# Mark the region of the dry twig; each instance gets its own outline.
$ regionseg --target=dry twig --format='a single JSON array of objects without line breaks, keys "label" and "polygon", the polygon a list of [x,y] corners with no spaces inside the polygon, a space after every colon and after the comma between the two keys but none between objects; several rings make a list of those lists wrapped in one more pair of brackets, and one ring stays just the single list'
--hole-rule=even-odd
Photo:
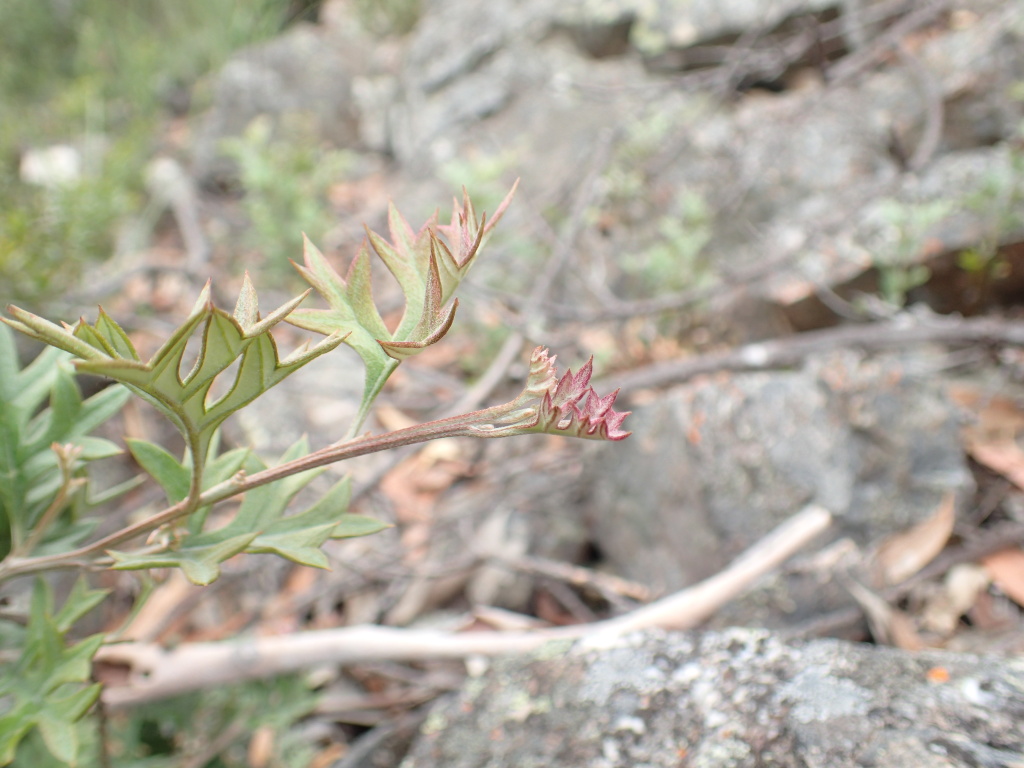
[{"label": "dry twig", "polygon": [[186,644],[169,651],[155,644],[137,643],[103,647],[97,657],[99,662],[127,666],[132,671],[126,686],[106,688],[102,699],[110,707],[126,707],[208,687],[285,673],[324,663],[347,664],[372,660],[416,660],[513,654],[531,651],[550,641],[573,641],[584,637],[599,642],[625,633],[648,628],[691,629],[826,530],[831,523],[831,514],[819,507],[807,507],[737,558],[729,567],[713,577],[620,617],[585,625],[529,631],[457,633],[376,626],[358,626],[273,637],[248,638],[222,642]]},{"label": "dry twig", "polygon": [[843,348],[858,348],[871,351],[904,347],[924,343],[938,343],[952,345],[985,343],[1024,346],[1024,322],[987,318],[959,318],[939,316],[916,318],[902,316],[890,321],[851,325],[806,332],[794,336],[749,344],[732,350],[654,364],[627,372],[615,373],[615,382],[626,392],[640,388],[665,386],[686,381],[699,375],[723,371],[748,371],[773,369],[797,365],[810,356]]}]

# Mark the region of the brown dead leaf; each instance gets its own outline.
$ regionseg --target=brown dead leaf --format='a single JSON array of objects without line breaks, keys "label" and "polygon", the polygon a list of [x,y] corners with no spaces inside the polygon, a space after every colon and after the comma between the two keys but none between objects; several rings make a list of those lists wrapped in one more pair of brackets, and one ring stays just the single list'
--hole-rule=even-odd
[{"label": "brown dead leaf", "polygon": [[894,607],[881,597],[855,581],[850,580],[845,586],[864,611],[870,627],[872,635],[877,643],[911,651],[921,650],[930,646],[921,638],[910,616]]},{"label": "brown dead leaf", "polygon": [[1024,607],[1024,550],[1018,548],[1002,550],[986,556],[981,562],[992,577],[993,582],[1009,597],[1020,606]]},{"label": "brown dead leaf", "polygon": [[1002,439],[992,442],[988,442],[968,436],[965,440],[965,446],[969,454],[981,464],[1004,476],[1019,488],[1024,489],[1024,452],[1013,439]]},{"label": "brown dead leaf", "polygon": [[902,583],[915,574],[936,557],[943,549],[952,533],[955,521],[955,494],[950,490],[945,495],[932,517],[905,531],[890,537],[881,544],[875,556],[875,563],[885,583],[891,585]]},{"label": "brown dead leaf", "polygon": [[1015,440],[1024,427],[1024,411],[1011,399],[999,396],[991,396],[970,387],[950,388],[950,395],[953,400],[975,414],[976,422],[963,430],[964,448],[975,460],[1007,478],[1020,488],[1024,488],[1024,452]]}]

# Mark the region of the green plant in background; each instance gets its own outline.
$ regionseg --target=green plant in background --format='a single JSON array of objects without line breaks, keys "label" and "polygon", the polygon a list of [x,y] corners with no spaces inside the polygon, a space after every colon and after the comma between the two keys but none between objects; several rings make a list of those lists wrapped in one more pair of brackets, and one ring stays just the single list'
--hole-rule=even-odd
[{"label": "green plant in background", "polygon": [[144,200],[142,176],[169,102],[206,73],[221,65],[235,49],[268,37],[279,29],[286,15],[288,0],[180,0],[170,3],[153,0],[4,0],[0,5],[0,48],[5,54],[0,71],[0,102],[6,114],[18,117],[0,121],[0,157],[15,158],[25,152],[61,144],[80,158],[81,171],[61,184],[34,185],[20,175],[18,163],[0,162],[0,281],[5,299],[33,300],[72,285],[85,264],[111,257],[120,224],[140,211]]},{"label": "green plant in background", "polygon": [[225,140],[222,147],[238,164],[241,185],[244,191],[243,206],[251,225],[248,231],[248,244],[262,255],[267,266],[286,264],[287,255],[301,250],[303,232],[320,236],[335,223],[327,197],[330,187],[344,177],[352,165],[351,153],[340,150],[320,149],[315,142],[303,137],[304,130],[298,117],[286,126],[282,136],[274,137],[269,119],[256,118],[241,137]]},{"label": "green plant in background", "polygon": [[639,282],[639,294],[646,295],[706,287],[714,281],[714,274],[705,257],[705,249],[711,241],[713,232],[711,211],[703,197],[696,193],[687,191],[680,194],[676,201],[676,212],[661,217],[657,222],[656,228],[658,237],[654,242],[639,252],[628,255],[621,263],[622,270]]},{"label": "green plant in background", "polygon": [[1007,236],[1018,236],[1024,224],[1024,150],[1009,144],[1005,149],[1004,161],[991,168],[982,178],[978,186],[967,193],[962,202],[964,208],[978,216],[982,223],[982,235],[977,245],[960,253],[957,260],[958,266],[974,278],[979,296],[977,301],[982,301],[991,283],[1008,265],[999,256],[999,247]]},{"label": "green plant in background", "polygon": [[927,282],[931,275],[930,269],[919,262],[921,250],[932,227],[952,211],[953,205],[949,200],[937,200],[915,203],[908,203],[892,199],[884,199],[878,205],[877,211],[882,222],[892,234],[893,247],[876,257],[875,265],[879,275],[879,293],[882,299],[892,307],[899,308],[905,306],[908,292]]},{"label": "green plant in background", "polygon": [[[135,570],[178,568],[197,585],[217,579],[222,561],[241,553],[275,554],[301,564],[327,567],[322,545],[330,539],[369,534],[386,527],[372,519],[348,513],[349,485],[343,480],[305,510],[288,515],[291,500],[327,465],[365,454],[450,436],[499,437],[529,433],[546,433],[605,440],[622,440],[625,414],[612,410],[617,392],[601,398],[589,385],[592,363],[559,376],[546,349],[535,349],[524,391],[508,403],[376,436],[359,433],[375,399],[402,361],[440,340],[450,329],[458,304],[453,294],[475,262],[484,240],[512,198],[510,192],[491,219],[479,218],[467,197],[446,226],[432,219],[417,232],[391,207],[390,240],[372,232],[342,278],[308,240],[299,274],[313,287],[266,315],[260,314],[256,292],[247,276],[232,313],[214,306],[207,285],[187,318],[148,361],[143,361],[125,331],[101,309],[97,322],[58,325],[11,305],[5,324],[54,347],[22,372],[17,367],[8,332],[0,352],[8,357],[0,372],[0,407],[3,411],[3,529],[9,542],[0,561],[0,586],[26,575],[89,567]],[[102,640],[98,635],[68,646],[64,639],[72,623],[104,596],[79,586],[58,612],[42,581],[35,589],[24,634],[8,627],[0,635],[20,660],[0,670],[0,764],[11,763],[20,742],[27,737],[30,750],[41,744],[57,761],[75,762],[81,741],[73,725],[100,693],[88,680],[89,660]],[[320,355],[329,353],[343,343],[356,350],[366,366],[366,383],[362,405],[346,439],[311,453],[302,440],[270,467],[243,448],[221,452],[216,435],[223,421]],[[95,539],[76,505],[90,493],[82,462],[112,455],[115,446],[88,433],[115,412],[129,392],[150,404],[177,428],[186,446],[182,458],[145,439],[126,441],[135,462],[164,490],[167,507]],[[394,331],[386,326],[373,300],[370,264],[371,250],[384,262],[405,294],[405,312]],[[282,359],[272,331],[284,321],[322,335]],[[65,366],[70,354],[76,370],[101,376],[118,383],[83,402]],[[212,506],[243,494],[244,499],[229,523],[207,526]],[[328,306],[322,309],[299,308],[314,288]],[[189,340],[201,339],[199,355],[187,366]],[[39,409],[48,392],[49,408]]]},{"label": "green plant in background", "polygon": [[391,35],[402,35],[411,31],[419,20],[421,13],[422,0],[355,0],[354,5],[357,17],[363,28],[372,33],[380,36]]}]

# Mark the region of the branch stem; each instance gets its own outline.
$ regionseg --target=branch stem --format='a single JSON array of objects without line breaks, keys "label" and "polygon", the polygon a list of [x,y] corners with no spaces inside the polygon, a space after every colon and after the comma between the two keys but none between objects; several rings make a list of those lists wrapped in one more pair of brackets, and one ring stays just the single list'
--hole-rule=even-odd
[{"label": "branch stem", "polygon": [[489,437],[502,434],[491,435],[481,427],[510,412],[510,403],[418,425],[375,436],[367,435],[324,448],[294,460],[247,476],[240,472],[230,479],[214,486],[197,496],[187,498],[146,519],[75,550],[41,557],[9,557],[0,563],[0,583],[17,576],[49,570],[80,567],[81,562],[191,514],[197,508],[218,503],[241,493],[307,470],[372,453],[440,438],[459,436]]}]

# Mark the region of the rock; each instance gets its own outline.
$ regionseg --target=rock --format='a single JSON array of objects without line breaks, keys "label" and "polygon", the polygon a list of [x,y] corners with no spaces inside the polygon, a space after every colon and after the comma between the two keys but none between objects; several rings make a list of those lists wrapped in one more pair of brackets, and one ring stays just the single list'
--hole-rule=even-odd
[{"label": "rock", "polygon": [[501,659],[481,677],[468,680],[458,694],[436,704],[401,768],[549,768],[679,768],[741,768],[768,765],[784,768],[851,768],[868,765],[880,768],[1005,768],[1019,764],[1024,754],[1024,665],[1020,661],[936,652],[914,654],[833,640],[787,642],[763,630],[732,630],[725,632],[671,634],[653,631],[608,641],[583,641],[570,647],[552,644],[530,658]]},{"label": "rock", "polygon": [[273,40],[240,51],[222,68],[213,87],[213,105],[203,118],[194,147],[194,163],[197,176],[205,182],[232,173],[233,166],[221,153],[221,142],[226,138],[239,136],[256,117],[267,114],[276,126],[284,116],[304,118],[303,127],[322,139],[338,147],[354,146],[359,138],[358,116],[351,92],[352,77],[361,73],[366,56],[366,43],[352,36],[327,35],[311,25],[299,24]]},{"label": "rock", "polygon": [[650,404],[636,408],[630,422],[635,437],[620,445],[600,447],[587,471],[588,513],[595,544],[615,573],[670,591],[712,574],[807,503],[821,504],[836,517],[836,533],[864,545],[930,517],[947,491],[962,497],[973,489],[973,480],[960,444],[957,414],[940,387],[920,372],[923,360],[891,358],[868,360],[853,352],[840,352],[810,361],[803,370],[715,376],[681,386]]}]

